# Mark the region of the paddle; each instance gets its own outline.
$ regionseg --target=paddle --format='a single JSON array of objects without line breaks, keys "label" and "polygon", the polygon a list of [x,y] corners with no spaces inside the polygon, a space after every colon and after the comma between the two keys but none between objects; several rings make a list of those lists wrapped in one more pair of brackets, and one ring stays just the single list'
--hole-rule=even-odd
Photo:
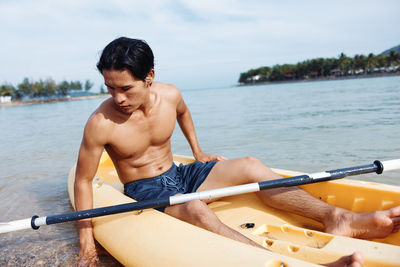
[{"label": "paddle", "polygon": [[301,175],[287,178],[278,179],[261,182],[223,188],[174,196],[153,200],[149,200],[129,203],[93,209],[43,217],[39,217],[36,215],[31,218],[4,223],[0,223],[0,233],[3,233],[31,228],[36,229],[43,225],[48,225],[83,219],[96,217],[131,211],[179,204],[194,200],[206,200],[246,193],[255,192],[262,190],[281,187],[289,187],[343,178],[349,176],[375,172],[380,175],[383,171],[400,169],[400,159],[381,162],[377,160],[372,164],[321,172],[317,173]]}]

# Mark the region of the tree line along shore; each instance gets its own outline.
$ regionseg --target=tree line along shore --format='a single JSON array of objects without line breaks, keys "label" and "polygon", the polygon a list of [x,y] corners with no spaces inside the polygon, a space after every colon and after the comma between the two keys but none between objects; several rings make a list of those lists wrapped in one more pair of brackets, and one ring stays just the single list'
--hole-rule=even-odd
[{"label": "tree line along shore", "polygon": [[25,77],[22,82],[17,85],[16,87],[11,84],[4,84],[0,86],[0,96],[10,96],[16,100],[20,100],[24,98],[36,98],[41,97],[62,96],[66,96],[72,91],[80,91],[84,90],[87,92],[93,87],[93,83],[89,80],[87,80],[83,83],[80,81],[67,81],[65,80],[57,84],[53,79],[49,78],[44,80],[40,79],[39,81],[32,81]]},{"label": "tree line along shore", "polygon": [[349,57],[342,53],[336,58],[317,58],[304,61],[294,64],[273,65],[272,67],[266,66],[251,70],[241,73],[238,81],[239,85],[260,84],[264,83],[281,82],[307,81],[312,80],[341,79],[393,75],[400,75],[400,53],[390,49],[389,52],[378,55],[371,53],[366,56],[361,54],[353,57]]},{"label": "tree line along shore", "polygon": [[61,101],[94,97],[97,95],[103,95],[106,93],[103,86],[100,87],[100,94],[94,94],[89,92],[93,86],[93,84],[89,79],[84,82],[78,81],[67,81],[65,80],[58,83],[50,78],[44,80],[34,81],[24,78],[22,82],[15,86],[11,84],[4,84],[0,85],[0,103],[2,106],[13,105],[18,105],[50,102]]}]

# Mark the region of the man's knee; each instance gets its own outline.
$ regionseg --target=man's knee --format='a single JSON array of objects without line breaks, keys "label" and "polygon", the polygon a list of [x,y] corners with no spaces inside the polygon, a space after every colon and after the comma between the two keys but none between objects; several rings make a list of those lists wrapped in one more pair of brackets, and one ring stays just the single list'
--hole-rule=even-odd
[{"label": "man's knee", "polygon": [[245,171],[245,176],[249,177],[250,181],[248,182],[257,182],[261,180],[263,180],[267,178],[273,174],[273,172],[269,167],[265,165],[258,159],[254,157],[249,156],[241,159],[243,168],[244,173]]},{"label": "man's knee", "polygon": [[247,165],[248,166],[254,166],[263,165],[263,164],[260,160],[256,158],[251,156],[247,156],[247,157],[242,158],[243,163]]},{"label": "man's knee", "polygon": [[188,214],[193,221],[197,223],[202,224],[206,223],[209,219],[211,211],[210,210],[207,205],[207,204],[200,200],[193,200],[184,204],[184,209],[186,214]]}]

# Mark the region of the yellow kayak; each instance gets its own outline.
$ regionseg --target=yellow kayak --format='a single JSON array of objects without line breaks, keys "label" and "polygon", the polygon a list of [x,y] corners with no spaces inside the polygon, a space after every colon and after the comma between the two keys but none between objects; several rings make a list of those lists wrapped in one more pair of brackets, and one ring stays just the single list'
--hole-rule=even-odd
[{"label": "yellow kayak", "polygon": [[[153,209],[93,218],[95,239],[124,266],[299,266],[311,266],[331,262],[357,251],[361,251],[365,259],[365,266],[400,266],[400,232],[391,235],[385,239],[363,240],[332,235],[321,232],[322,224],[307,218],[264,206],[254,193],[250,193],[223,198],[208,205],[224,223],[265,247],[268,251],[241,243],[215,234],[179,220]],[[357,212],[381,210],[400,205],[400,187],[364,181],[343,179],[300,186],[314,196],[330,204]],[[94,208],[126,203],[135,201],[123,194],[123,186],[120,182],[113,164],[107,153],[103,153],[93,185]],[[75,176],[75,165],[70,172],[68,180],[68,191],[72,205],[74,205],[73,187]],[[186,164],[193,161],[191,157],[174,156],[174,162]],[[296,172],[274,169],[274,171],[286,177],[301,174]]]}]

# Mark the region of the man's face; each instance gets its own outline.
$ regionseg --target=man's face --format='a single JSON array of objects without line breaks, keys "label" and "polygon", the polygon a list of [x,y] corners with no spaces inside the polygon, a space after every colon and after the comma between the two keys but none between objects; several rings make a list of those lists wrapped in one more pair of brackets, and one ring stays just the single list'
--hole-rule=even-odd
[{"label": "man's face", "polygon": [[119,111],[126,114],[130,114],[142,106],[145,102],[147,98],[149,93],[149,88],[147,83],[133,76],[128,70],[124,69],[125,70],[103,70],[102,74],[104,78],[105,84],[109,92],[112,96],[118,110]]}]

